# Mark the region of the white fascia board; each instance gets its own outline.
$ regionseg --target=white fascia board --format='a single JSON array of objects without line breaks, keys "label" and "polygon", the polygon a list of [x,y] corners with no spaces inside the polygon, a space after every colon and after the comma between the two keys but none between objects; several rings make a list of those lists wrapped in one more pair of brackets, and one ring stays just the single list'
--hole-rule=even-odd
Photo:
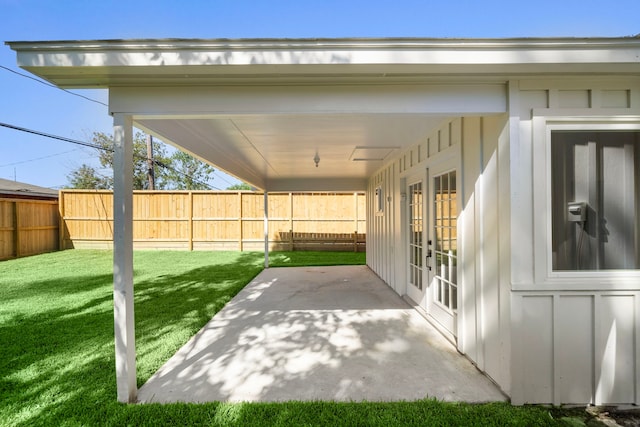
[{"label": "white fascia board", "polygon": [[435,115],[488,114],[507,112],[505,84],[492,84],[483,85],[465,84],[390,85],[322,86],[250,86],[212,87],[112,88],[109,92],[110,113],[123,112],[143,117],[147,115],[158,118],[185,117],[221,117],[237,115],[318,114],[394,114],[419,113]]},{"label": "white fascia board", "polygon": [[288,76],[305,75],[311,79],[324,76],[373,75],[387,77],[397,74],[467,74],[595,72],[640,73],[640,38],[617,38],[613,39],[523,39],[469,40],[405,39],[268,40],[141,40],[34,42],[8,42],[9,46],[18,52],[18,65],[60,85],[126,85],[144,81],[141,76],[151,81],[164,76],[172,81],[186,84],[195,77],[209,76],[272,75],[281,81]]}]

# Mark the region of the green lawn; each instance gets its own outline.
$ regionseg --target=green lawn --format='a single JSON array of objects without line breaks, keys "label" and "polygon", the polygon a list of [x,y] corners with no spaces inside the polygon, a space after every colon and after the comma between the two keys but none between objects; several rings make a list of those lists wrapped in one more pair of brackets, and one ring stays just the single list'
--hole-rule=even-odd
[{"label": "green lawn", "polygon": [[[443,403],[430,400],[414,402],[374,403],[291,402],[274,404],[227,404],[223,403],[124,405],[116,402],[114,363],[112,287],[112,255],[110,251],[72,250],[0,262],[0,426],[141,425],[381,425],[557,425],[558,414],[542,407],[512,407],[507,404],[472,405]],[[135,253],[135,305],[138,364],[138,384],[142,384],[183,344],[262,269],[263,258],[261,253],[144,251]],[[364,253],[272,253],[272,266],[364,263]]]}]

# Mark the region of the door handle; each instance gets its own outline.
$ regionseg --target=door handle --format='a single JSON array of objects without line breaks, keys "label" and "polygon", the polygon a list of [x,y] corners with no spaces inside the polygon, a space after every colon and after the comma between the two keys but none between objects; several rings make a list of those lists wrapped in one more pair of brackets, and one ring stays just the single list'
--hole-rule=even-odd
[{"label": "door handle", "polygon": [[430,249],[427,250],[426,261],[426,267],[430,272],[432,268],[430,264],[430,260],[432,257],[432,250]]}]

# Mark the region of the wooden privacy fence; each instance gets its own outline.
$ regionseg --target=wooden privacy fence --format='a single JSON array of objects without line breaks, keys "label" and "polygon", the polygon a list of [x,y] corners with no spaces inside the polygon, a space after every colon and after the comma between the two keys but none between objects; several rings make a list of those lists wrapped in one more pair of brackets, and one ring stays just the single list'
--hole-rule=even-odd
[{"label": "wooden privacy fence", "polygon": [[58,201],[49,201],[21,199],[0,198],[0,260],[20,257],[58,250],[59,246],[59,226]]},{"label": "wooden privacy fence", "polygon": [[[140,249],[232,250],[264,250],[264,193],[241,191],[237,192],[185,191],[135,191],[133,197],[134,247]],[[365,251],[366,237],[365,193],[268,193],[269,245],[271,250],[334,250]],[[61,220],[60,247],[64,249],[71,248],[111,248],[113,235],[113,195],[111,191],[80,190],[62,190],[59,204]]]}]

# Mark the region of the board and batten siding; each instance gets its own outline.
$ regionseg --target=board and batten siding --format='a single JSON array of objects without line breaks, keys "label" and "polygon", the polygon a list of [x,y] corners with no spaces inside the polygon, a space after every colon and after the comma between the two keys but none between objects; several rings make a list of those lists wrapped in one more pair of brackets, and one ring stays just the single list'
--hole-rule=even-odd
[{"label": "board and batten siding", "polygon": [[[417,173],[423,173],[440,158],[453,154],[457,159],[459,220],[458,218],[459,296],[457,348],[490,377],[508,394],[510,389],[510,336],[509,229],[509,193],[508,172],[509,121],[507,114],[483,117],[463,117],[447,121],[435,132],[401,153],[385,165],[369,180],[367,196],[367,265],[400,295],[406,295],[407,275],[406,200],[402,198],[404,177]],[[375,191],[380,187],[384,195],[384,210],[377,212]]]},{"label": "board and batten siding", "polygon": [[547,116],[557,120],[590,120],[594,123],[612,123],[626,117],[637,121],[640,116],[640,80],[623,78],[602,79],[541,80],[512,82],[510,114],[518,141],[512,145],[511,157],[512,183],[512,261],[511,278],[513,283],[512,302],[512,384],[511,397],[514,404],[533,403],[574,404],[640,404],[640,280],[629,280],[621,276],[618,284],[613,273],[598,276],[583,274],[583,278],[569,275],[560,279],[548,276],[548,264],[551,243],[547,225],[549,220],[548,180],[541,165],[545,161],[546,139],[545,121]]}]

